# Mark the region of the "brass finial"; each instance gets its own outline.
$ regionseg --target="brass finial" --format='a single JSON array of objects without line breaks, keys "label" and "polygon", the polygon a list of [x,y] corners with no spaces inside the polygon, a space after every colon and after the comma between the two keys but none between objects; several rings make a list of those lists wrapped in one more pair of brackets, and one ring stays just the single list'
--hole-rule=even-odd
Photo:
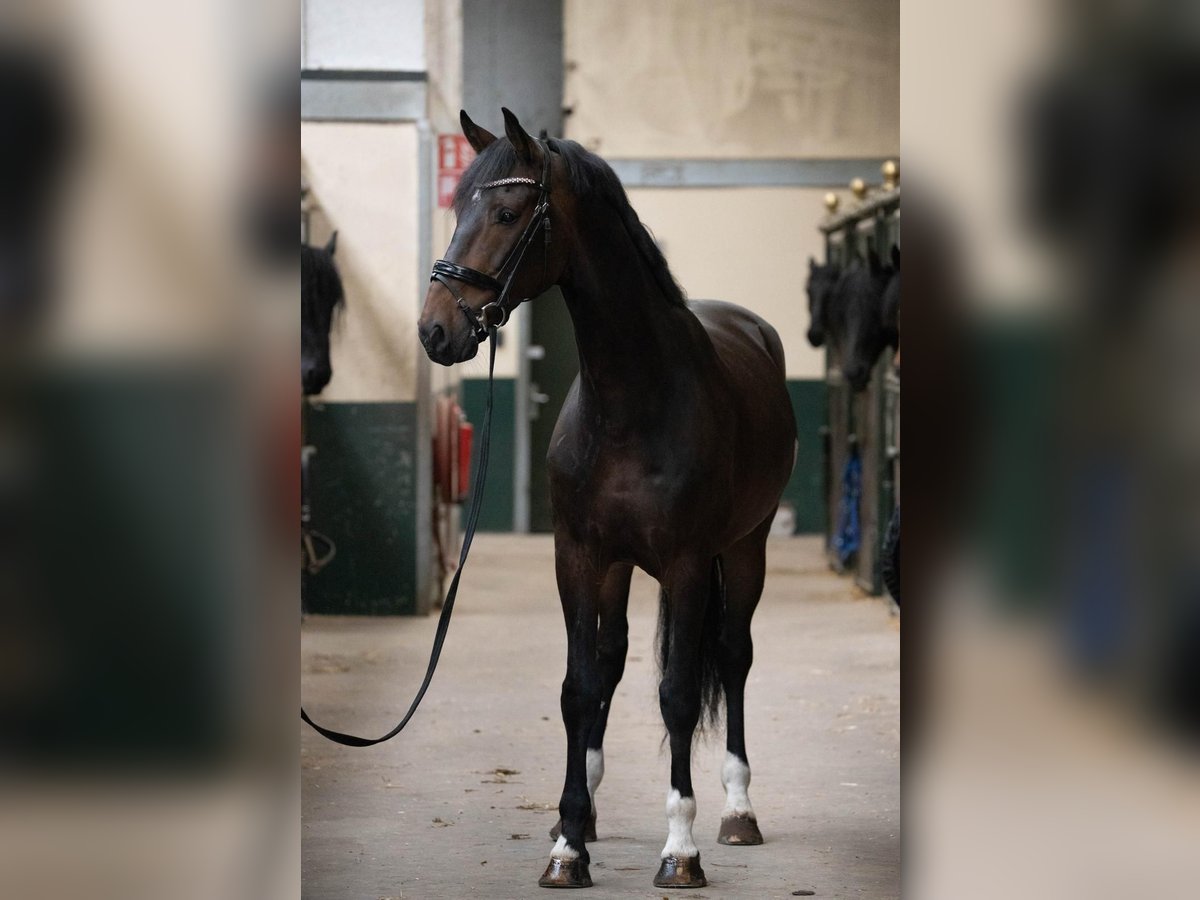
[{"label": "brass finial", "polygon": [[851,181],[850,186],[851,191],[858,200],[861,200],[865,197],[867,190],[866,184],[862,178],[856,178]]},{"label": "brass finial", "polygon": [[824,197],[824,205],[829,214],[833,214],[836,213],[839,203],[839,198],[837,194],[833,192],[827,192]]},{"label": "brass finial", "polygon": [[884,181],[884,187],[888,190],[893,190],[897,187],[899,179],[899,172],[897,163],[893,160],[889,159],[882,164],[881,171]]}]

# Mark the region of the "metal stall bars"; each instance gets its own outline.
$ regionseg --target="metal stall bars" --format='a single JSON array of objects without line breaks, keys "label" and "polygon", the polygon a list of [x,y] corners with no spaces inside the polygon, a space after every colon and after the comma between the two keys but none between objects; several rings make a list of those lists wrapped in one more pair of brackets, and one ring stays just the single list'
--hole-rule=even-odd
[{"label": "metal stall bars", "polygon": [[[899,469],[899,382],[894,370],[892,353],[884,351],[876,362],[866,389],[855,395],[843,377],[841,351],[837,341],[826,341],[826,380],[828,417],[825,432],[826,551],[830,566],[839,573],[852,572],[857,585],[872,596],[882,594],[881,559],[885,532],[895,504]],[[896,162],[889,160],[882,165],[883,184],[872,188],[858,178],[849,185],[854,198],[848,209],[839,213],[840,198],[835,193],[826,194],[825,203],[828,215],[819,228],[825,237],[826,262],[843,270],[856,258],[865,262],[871,249],[886,263],[899,240],[900,214],[899,172]],[[856,517],[855,528],[846,529],[848,515]],[[859,466],[848,465],[857,450]],[[858,544],[846,538],[855,530]]]}]

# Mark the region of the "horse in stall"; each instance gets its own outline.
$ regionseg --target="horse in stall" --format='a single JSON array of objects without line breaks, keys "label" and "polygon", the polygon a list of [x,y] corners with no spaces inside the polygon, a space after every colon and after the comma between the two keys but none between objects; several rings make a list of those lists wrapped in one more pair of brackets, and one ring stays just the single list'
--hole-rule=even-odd
[{"label": "horse in stall", "polygon": [[[301,244],[301,361],[302,393],[304,397],[317,396],[331,380],[330,334],[336,317],[345,304],[343,285],[334,259],[338,234],[335,230],[324,247],[319,248],[306,244]],[[303,576],[301,583],[301,609],[306,611],[307,576],[316,574],[335,557],[336,547],[332,539],[311,527],[312,509],[310,501],[311,460],[316,454],[316,448],[307,444],[303,437],[304,426],[302,417],[301,480],[301,551]]]},{"label": "horse in stall", "polygon": [[885,315],[885,295],[896,274],[892,268],[882,263],[875,251],[870,249],[866,260],[854,259],[842,273],[829,301],[828,320],[828,334],[839,346],[842,373],[853,392],[860,392],[866,387],[877,359],[884,347],[898,347],[898,282],[891,308],[894,315]]},{"label": "horse in stall", "polygon": [[504,110],[505,138],[499,139],[461,114],[463,132],[479,156],[464,174],[455,198],[457,225],[446,255],[435,267],[419,324],[419,337],[431,359],[446,366],[472,358],[518,302],[559,285],[573,322],[581,367],[556,424],[548,459],[553,512],[556,574],[567,636],[567,669],[560,698],[568,745],[559,831],[541,887],[590,887],[588,840],[595,839],[595,793],[604,772],[603,740],[613,696],[624,669],[628,640],[627,606],[632,569],[638,566],[660,582],[660,708],[669,737],[671,770],[667,803],[668,835],[654,883],[658,887],[702,887],[707,884],[691,829],[697,809],[691,779],[691,749],[697,725],[714,717],[724,696],[727,752],[721,776],[727,796],[718,842],[755,845],[763,841],[747,792],[751,773],[744,738],[744,689],[752,658],[750,623],[764,584],[767,534],[794,462],[796,429],[786,388],[783,346],[773,326],[741,307],[716,301],[688,302],[609,165],[573,141],[532,139],[509,110]]},{"label": "horse in stall", "polygon": [[810,319],[810,324],[807,334],[807,339],[812,347],[819,348],[824,345],[828,323],[830,300],[837,288],[840,273],[838,268],[834,263],[820,264],[810,255],[809,260],[809,275],[806,286]]},{"label": "horse in stall", "polygon": [[303,396],[318,395],[327,385],[332,376],[330,349],[330,335],[336,314],[345,304],[342,282],[335,261],[337,234],[336,230],[322,249],[305,244],[301,244],[301,367]]}]

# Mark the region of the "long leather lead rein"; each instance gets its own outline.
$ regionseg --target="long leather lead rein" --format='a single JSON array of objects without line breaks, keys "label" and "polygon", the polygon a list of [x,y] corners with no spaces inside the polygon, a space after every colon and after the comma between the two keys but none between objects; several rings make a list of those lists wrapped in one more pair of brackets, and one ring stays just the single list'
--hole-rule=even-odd
[{"label": "long leather lead rein", "polygon": [[480,445],[480,453],[472,500],[466,524],[458,565],[445,598],[424,679],[402,720],[390,731],[381,737],[370,739],[339,732],[319,725],[313,721],[302,707],[301,718],[325,738],[342,745],[356,747],[367,747],[387,741],[402,732],[418,708],[432,680],[448,630],[460,580],[475,533],[487,474],[493,401],[493,380],[496,349],[496,326],[488,328],[490,340],[487,398]]},{"label": "long leather lead rein", "polygon": [[[480,190],[512,184],[528,184],[538,187],[539,195],[530,221],[502,265],[497,275],[508,273],[504,281],[471,268],[445,260],[436,260],[430,277],[448,288],[479,340],[489,339],[488,390],[475,486],[465,528],[458,566],[445,597],[424,679],[405,716],[392,730],[379,738],[369,739],[328,729],[315,723],[301,707],[301,718],[325,738],[345,746],[366,747],[390,740],[405,728],[420,704],[432,680],[448,629],[461,577],[473,539],[481,506],[488,464],[493,398],[494,367],[498,328],[507,322],[511,311],[506,304],[512,283],[530,246],[539,230],[545,229],[545,247],[548,255],[551,234],[549,214],[550,170],[550,147],[539,141],[543,154],[542,177],[540,183],[524,177],[509,177],[482,185]],[[452,279],[498,292],[497,296],[476,313],[451,283]]]}]

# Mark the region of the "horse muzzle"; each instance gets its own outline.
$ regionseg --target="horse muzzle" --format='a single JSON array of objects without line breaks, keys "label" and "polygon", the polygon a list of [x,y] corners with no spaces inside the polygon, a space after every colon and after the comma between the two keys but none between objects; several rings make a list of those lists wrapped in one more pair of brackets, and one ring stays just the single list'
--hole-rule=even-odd
[{"label": "horse muzzle", "polygon": [[420,341],[430,360],[444,366],[449,366],[474,358],[478,352],[479,342],[472,330],[465,327],[448,328],[436,320],[422,320],[418,325],[418,334]]},{"label": "horse muzzle", "polygon": [[302,358],[301,366],[302,386],[302,392],[304,396],[314,396],[319,394],[328,384],[332,376],[332,370],[327,358],[318,360]]}]

